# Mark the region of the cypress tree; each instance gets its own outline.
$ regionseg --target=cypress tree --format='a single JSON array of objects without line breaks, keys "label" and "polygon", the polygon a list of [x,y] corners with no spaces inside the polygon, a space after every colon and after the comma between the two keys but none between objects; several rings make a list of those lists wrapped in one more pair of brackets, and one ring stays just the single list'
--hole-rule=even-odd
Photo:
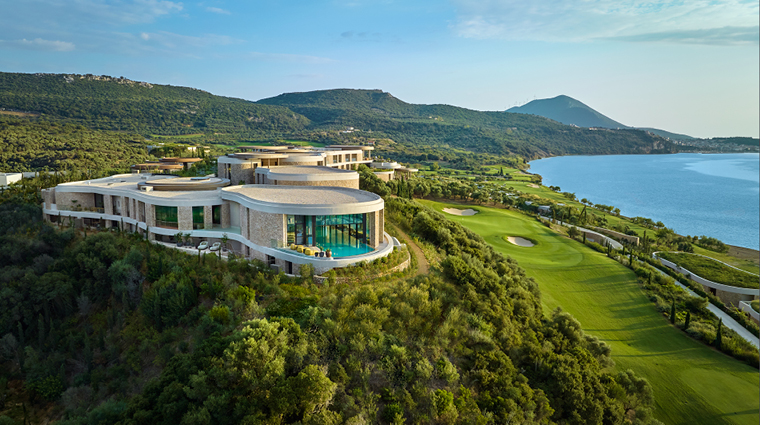
[{"label": "cypress tree", "polygon": [[715,343],[714,341],[716,349],[721,349],[722,341],[722,319],[723,318],[719,319],[719,322],[716,334]]},{"label": "cypress tree", "polygon": [[585,246],[586,242],[586,234],[587,233],[583,232],[583,243]]},{"label": "cypress tree", "polygon": [[685,320],[684,326],[684,330],[687,330],[689,326],[690,322],[690,312],[687,312],[687,314]]},{"label": "cypress tree", "polygon": [[670,322],[674,324],[676,319],[675,314],[676,316],[676,309],[674,301],[672,301],[671,311],[670,316]]}]

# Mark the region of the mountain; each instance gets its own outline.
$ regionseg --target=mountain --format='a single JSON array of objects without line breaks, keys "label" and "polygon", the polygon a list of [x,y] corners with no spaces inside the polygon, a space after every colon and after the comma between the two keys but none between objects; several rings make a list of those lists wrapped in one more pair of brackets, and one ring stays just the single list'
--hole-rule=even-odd
[{"label": "mountain", "polygon": [[[546,118],[532,115],[477,111],[448,105],[422,105],[407,103],[382,90],[358,90],[340,89],[284,94],[257,102],[214,95],[198,89],[133,81],[125,78],[93,75],[0,73],[0,115],[22,115],[16,119],[81,125],[94,130],[125,132],[153,139],[162,136],[193,136],[193,143],[236,144],[241,141],[290,139],[309,140],[330,143],[353,143],[383,138],[396,142],[394,154],[402,152],[405,158],[424,160],[436,157],[452,157],[454,148],[476,154],[519,155],[526,159],[569,154],[635,154],[673,151],[675,146],[661,137],[634,129],[596,131],[564,125]],[[358,130],[348,134],[341,133],[347,126]],[[442,156],[432,151],[449,153]]]},{"label": "mountain", "polygon": [[564,125],[539,116],[478,111],[447,105],[420,105],[407,103],[381,90],[334,89],[299,93],[289,93],[258,101],[258,103],[285,107],[307,118],[311,123],[311,128],[330,128],[337,129],[347,126],[386,135],[395,141],[418,149],[422,147],[454,147],[472,151],[496,154],[518,154],[530,159],[553,155],[669,152],[673,147],[669,142],[658,136],[634,129],[596,131]]},{"label": "mountain", "polygon": [[630,128],[629,127],[611,119],[602,114],[581,102],[568,96],[562,95],[549,99],[542,99],[534,100],[522,106],[510,108],[506,112],[514,113],[529,114],[541,116],[569,125],[575,125],[581,127],[626,128]]},{"label": "mountain", "polygon": [[522,106],[510,108],[505,112],[542,116],[566,124],[589,128],[598,128],[623,129],[634,128],[646,131],[668,139],[684,141],[695,139],[687,135],[674,133],[654,128],[629,127],[604,115],[583,103],[568,96],[561,95],[553,98],[534,100]]}]

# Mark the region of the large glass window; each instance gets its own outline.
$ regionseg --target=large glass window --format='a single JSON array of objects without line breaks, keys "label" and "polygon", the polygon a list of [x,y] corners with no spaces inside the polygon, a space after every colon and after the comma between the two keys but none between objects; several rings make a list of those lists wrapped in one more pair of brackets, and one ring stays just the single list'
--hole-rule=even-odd
[{"label": "large glass window", "polygon": [[212,207],[212,223],[214,227],[221,226],[222,205],[215,205],[213,206]]},{"label": "large glass window", "polygon": [[177,207],[155,206],[156,226],[160,227],[178,229],[178,220]]},{"label": "large glass window", "polygon": [[323,250],[330,249],[335,257],[357,255],[372,251],[372,248],[368,246],[368,226],[366,214],[350,214],[346,215],[314,216],[306,216],[288,215],[287,220],[288,244],[316,246]]},{"label": "large glass window", "polygon": [[204,207],[192,207],[193,229],[204,229]]},{"label": "large glass window", "polygon": [[103,213],[104,211],[104,196],[101,194],[94,194],[94,203],[95,207],[98,212]]}]

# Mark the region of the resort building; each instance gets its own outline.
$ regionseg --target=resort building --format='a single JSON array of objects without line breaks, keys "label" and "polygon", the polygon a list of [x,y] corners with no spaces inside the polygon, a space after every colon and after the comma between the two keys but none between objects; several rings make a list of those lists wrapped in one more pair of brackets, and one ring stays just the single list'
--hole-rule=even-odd
[{"label": "resort building", "polygon": [[192,239],[196,247],[202,240],[211,243],[221,241],[226,237],[228,248],[238,255],[260,260],[287,273],[298,273],[300,264],[312,264],[317,273],[388,255],[393,250],[394,240],[384,232],[384,201],[380,196],[359,189],[359,173],[350,169],[361,163],[371,163],[370,147],[334,146],[321,149],[305,149],[246,147],[247,151],[218,158],[219,176],[182,178],[169,175],[133,172],[99,179],[66,183],[42,191],[44,216],[48,221],[81,226],[121,229],[138,233],[158,242],[174,243],[179,236]]}]

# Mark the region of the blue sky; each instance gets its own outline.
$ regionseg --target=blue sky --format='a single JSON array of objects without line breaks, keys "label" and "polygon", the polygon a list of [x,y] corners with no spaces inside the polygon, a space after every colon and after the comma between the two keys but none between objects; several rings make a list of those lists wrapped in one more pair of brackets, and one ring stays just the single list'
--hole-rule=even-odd
[{"label": "blue sky", "polygon": [[220,1],[182,2],[155,0],[0,0],[0,71],[12,72],[88,73],[117,76],[156,83],[196,87],[220,95],[256,100],[288,92],[336,88],[382,89],[409,103],[442,103],[480,110],[503,110],[539,98],[568,94],[623,124],[660,128],[699,137],[758,136],[760,128],[758,1],[583,0],[579,1],[538,0],[366,1]]}]

